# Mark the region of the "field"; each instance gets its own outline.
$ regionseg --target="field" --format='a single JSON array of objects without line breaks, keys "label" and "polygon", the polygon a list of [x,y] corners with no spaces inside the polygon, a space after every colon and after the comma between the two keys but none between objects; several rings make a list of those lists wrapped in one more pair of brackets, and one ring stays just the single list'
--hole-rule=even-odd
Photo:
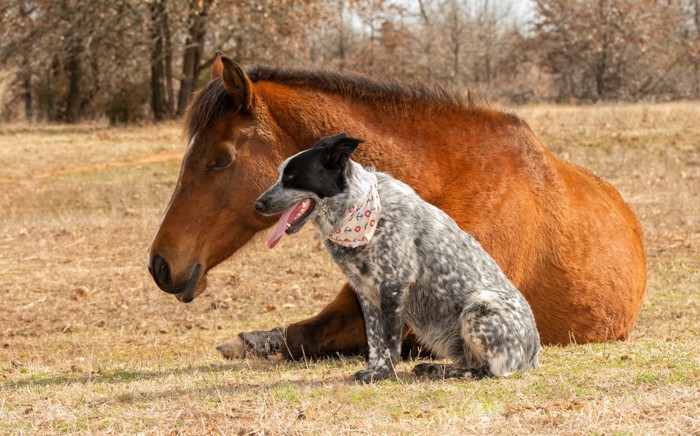
[{"label": "field", "polygon": [[112,129],[99,125],[59,126],[0,125],[0,433],[5,434],[67,433],[235,433],[406,433],[427,434],[498,433],[699,434],[700,428],[700,104],[672,104],[578,107],[536,106],[515,109],[559,157],[585,165],[616,186],[634,209],[645,228],[648,271],[647,297],[636,330],[626,342],[543,348],[539,369],[506,379],[475,381],[423,381],[411,376],[409,362],[399,365],[399,380],[368,386],[352,384],[348,376],[365,364],[359,357],[295,363],[272,359],[223,360],[214,347],[242,331],[273,328],[316,313],[337,291],[343,279],[309,229],[282,241],[274,252],[268,251],[261,237],[210,273],[209,290],[190,305],[182,304],[156,288],[145,267],[147,249],[176,181],[185,142],[177,124]]}]

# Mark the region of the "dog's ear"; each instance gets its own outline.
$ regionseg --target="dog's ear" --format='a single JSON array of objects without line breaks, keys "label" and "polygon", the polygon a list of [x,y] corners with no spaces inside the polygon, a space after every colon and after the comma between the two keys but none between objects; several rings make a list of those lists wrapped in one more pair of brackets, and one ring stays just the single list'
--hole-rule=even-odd
[{"label": "dog's ear", "polygon": [[347,163],[351,154],[355,151],[359,144],[364,143],[363,139],[349,137],[344,131],[340,133],[326,138],[319,142],[319,146],[325,148],[324,163],[327,167],[342,169]]},{"label": "dog's ear", "polygon": [[336,141],[341,140],[339,139],[347,138],[347,132],[341,132],[331,136],[324,137],[318,140],[311,148],[317,149],[320,148],[325,148],[329,146]]}]

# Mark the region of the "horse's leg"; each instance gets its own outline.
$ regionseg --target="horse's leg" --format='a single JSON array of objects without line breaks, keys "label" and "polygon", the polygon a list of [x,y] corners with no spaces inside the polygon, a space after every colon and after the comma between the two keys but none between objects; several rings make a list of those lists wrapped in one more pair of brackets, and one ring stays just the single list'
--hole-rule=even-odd
[{"label": "horse's leg", "polygon": [[280,351],[287,357],[296,360],[311,357],[320,357],[341,354],[367,354],[367,345],[363,315],[356,295],[349,284],[346,284],[332,302],[323,308],[320,313],[308,319],[287,326]]},{"label": "horse's leg", "polygon": [[257,355],[264,356],[281,353],[286,357],[292,359],[299,359],[320,357],[339,354],[358,354],[365,353],[367,348],[363,316],[356,295],[347,283],[332,302],[322,309],[320,313],[308,319],[290,325],[285,328],[279,328],[267,331],[246,332],[239,334],[239,338],[220,345],[217,348],[225,358],[242,357],[248,352],[252,352]]},{"label": "horse's leg", "polygon": [[[367,348],[364,320],[356,295],[347,283],[334,300],[313,317],[288,326],[267,331],[245,332],[240,334],[238,338],[220,345],[217,348],[225,358],[245,357],[246,353],[251,352],[259,356],[265,356],[281,353],[287,358],[297,360],[307,358],[313,358],[343,354],[366,354]],[[407,331],[403,338],[402,357],[417,357],[421,351],[413,334]]]}]

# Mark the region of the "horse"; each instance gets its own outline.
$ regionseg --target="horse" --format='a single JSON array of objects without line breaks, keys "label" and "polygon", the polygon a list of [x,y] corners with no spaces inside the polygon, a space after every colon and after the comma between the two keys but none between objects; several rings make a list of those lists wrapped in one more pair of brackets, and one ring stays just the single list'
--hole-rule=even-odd
[{"label": "horse", "polygon": [[[635,325],[646,289],[646,268],[641,225],[616,188],[580,166],[558,159],[545,147],[525,121],[515,115],[477,103],[448,88],[372,78],[355,73],[256,66],[245,69],[223,55],[214,62],[211,81],[195,95],[185,115],[185,132],[189,140],[175,189],[150,246],[147,266],[158,288],[188,303],[206,289],[208,271],[235,253],[256,234],[272,226],[276,219],[256,213],[252,203],[275,180],[277,166],[285,159],[311,146],[319,139],[339,131],[367,140],[355,158],[361,165],[372,165],[413,187],[422,198],[440,208],[480,242],[531,305],[542,344],[584,343],[626,339]],[[348,283],[327,306],[310,318],[267,333],[284,336],[286,343],[282,351],[288,358],[317,357],[366,350],[364,322],[358,300]]]}]

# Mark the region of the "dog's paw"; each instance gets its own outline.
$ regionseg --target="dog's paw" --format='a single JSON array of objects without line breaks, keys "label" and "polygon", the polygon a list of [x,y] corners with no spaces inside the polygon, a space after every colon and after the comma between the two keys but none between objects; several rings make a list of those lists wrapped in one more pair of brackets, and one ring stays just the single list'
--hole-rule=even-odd
[{"label": "dog's paw", "polygon": [[360,383],[367,384],[377,382],[388,378],[389,375],[388,372],[382,371],[378,371],[369,369],[367,370],[362,370],[358,371],[352,376],[352,380]]},{"label": "dog's paw", "polygon": [[479,370],[475,369],[467,369],[460,366],[429,363],[421,363],[414,366],[413,371],[417,377],[427,377],[441,379],[464,378],[462,379],[482,378],[488,375],[488,368],[483,368]]},{"label": "dog's paw", "polygon": [[250,353],[260,357],[265,357],[277,354],[281,352],[281,345],[284,341],[283,336],[284,329],[280,328],[279,328],[268,331],[243,332],[238,335],[245,347],[246,353]]},{"label": "dog's paw", "polygon": [[445,373],[444,369],[444,365],[437,364],[431,363],[418,363],[413,368],[413,373],[418,377],[438,377],[443,378]]}]

